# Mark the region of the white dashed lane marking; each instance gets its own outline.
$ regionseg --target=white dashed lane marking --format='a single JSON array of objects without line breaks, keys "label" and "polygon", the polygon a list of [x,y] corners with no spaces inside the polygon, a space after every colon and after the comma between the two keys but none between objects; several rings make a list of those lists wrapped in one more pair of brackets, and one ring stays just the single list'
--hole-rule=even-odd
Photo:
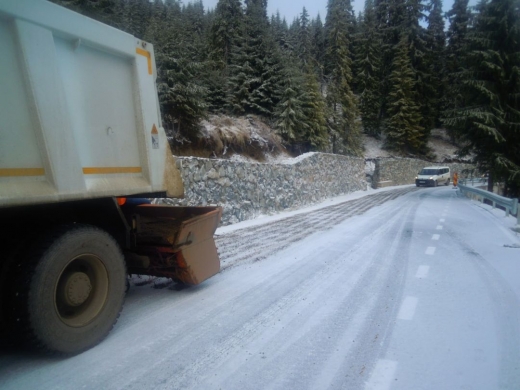
[{"label": "white dashed lane marking", "polygon": [[417,278],[426,278],[428,274],[430,267],[426,265],[420,265],[418,269],[415,276]]},{"label": "white dashed lane marking", "polygon": [[398,315],[398,319],[405,320],[412,320],[414,316],[418,301],[418,298],[409,296],[404,299],[404,300],[400,308]]},{"label": "white dashed lane marking", "polygon": [[[368,382],[366,382],[365,390],[389,390],[395,379],[395,374],[398,363],[395,361],[385,359],[381,359],[377,363],[372,373]],[[397,319],[411,321],[414,317],[418,302],[418,297],[406,296],[402,303],[397,316]],[[415,276],[417,278],[423,279],[427,277],[431,266],[425,265],[420,265],[417,270]],[[435,255],[436,247],[430,246],[426,248],[425,255]],[[444,224],[447,209],[446,207],[439,222]],[[433,234],[431,239],[437,241],[440,239],[440,234]],[[435,230],[443,230],[443,225],[437,225]]]}]

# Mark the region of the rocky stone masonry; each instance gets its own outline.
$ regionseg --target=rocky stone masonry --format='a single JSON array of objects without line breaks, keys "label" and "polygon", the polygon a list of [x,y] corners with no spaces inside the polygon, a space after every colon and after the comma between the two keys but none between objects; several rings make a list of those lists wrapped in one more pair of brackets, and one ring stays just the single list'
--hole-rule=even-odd
[{"label": "rocky stone masonry", "polygon": [[462,179],[465,175],[464,170],[473,170],[473,166],[469,164],[454,163],[442,164],[407,158],[381,158],[372,160],[321,153],[308,153],[285,163],[253,163],[219,159],[210,159],[190,157],[177,158],[177,166],[181,172],[185,188],[185,199],[158,199],[158,203],[186,206],[195,206],[218,205],[223,207],[222,225],[227,225],[254,218],[260,215],[271,215],[287,209],[296,208],[316,203],[331,197],[367,189],[368,182],[375,188],[387,185],[399,185],[414,184],[417,173],[425,166],[446,165],[450,167],[452,174],[457,171]]},{"label": "rocky stone masonry", "polygon": [[396,185],[415,184],[415,178],[420,170],[424,167],[429,166],[446,166],[450,167],[451,174],[458,172],[460,178],[467,177],[471,175],[475,168],[472,164],[458,163],[434,163],[417,159],[405,158],[380,158],[372,160],[375,164],[375,169],[373,170],[372,183],[372,187],[375,188],[382,186],[383,183],[394,186]]},{"label": "rocky stone masonry", "polygon": [[222,226],[253,218],[260,215],[269,215],[291,208],[295,208],[319,202],[327,198],[367,189],[364,159],[321,153],[308,153],[286,163],[272,164],[240,162],[218,159],[190,158],[177,158],[177,165],[181,172],[185,188],[185,199],[161,199],[160,203],[189,206],[221,205],[223,209]]}]

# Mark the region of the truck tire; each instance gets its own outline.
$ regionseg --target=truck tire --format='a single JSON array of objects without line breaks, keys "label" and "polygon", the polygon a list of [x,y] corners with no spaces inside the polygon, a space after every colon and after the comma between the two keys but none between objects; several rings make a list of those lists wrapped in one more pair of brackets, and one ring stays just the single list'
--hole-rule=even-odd
[{"label": "truck tire", "polygon": [[109,234],[93,226],[75,224],[60,227],[44,237],[18,264],[12,289],[13,313],[12,321],[16,326],[26,345],[48,352],[71,355],[79,353],[94,346],[107,336],[119,317],[124,302],[126,283],[126,270],[123,256],[117,243]]}]

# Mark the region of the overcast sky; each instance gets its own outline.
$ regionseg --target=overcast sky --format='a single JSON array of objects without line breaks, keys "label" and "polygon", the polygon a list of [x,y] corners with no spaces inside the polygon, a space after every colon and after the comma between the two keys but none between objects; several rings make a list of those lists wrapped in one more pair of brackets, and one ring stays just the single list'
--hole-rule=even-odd
[{"label": "overcast sky", "polygon": [[[290,24],[296,16],[300,15],[304,6],[306,8],[311,18],[315,18],[319,12],[322,22],[325,22],[327,0],[268,0],[268,12],[269,16],[279,11],[281,16],[286,18],[287,22]],[[352,0],[353,7],[357,15],[364,7],[364,0]],[[206,10],[215,8],[218,0],[202,0]],[[449,10],[453,4],[453,0],[444,0],[443,8],[445,12]],[[470,3],[475,3],[477,0],[470,0]],[[185,0],[186,4],[190,0]]]}]

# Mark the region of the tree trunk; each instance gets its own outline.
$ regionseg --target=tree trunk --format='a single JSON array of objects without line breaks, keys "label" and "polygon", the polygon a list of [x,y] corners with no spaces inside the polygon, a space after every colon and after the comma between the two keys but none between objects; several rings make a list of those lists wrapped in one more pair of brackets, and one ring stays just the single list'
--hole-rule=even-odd
[{"label": "tree trunk", "polygon": [[489,172],[488,177],[487,190],[491,192],[493,192],[494,183],[492,174],[493,173]]}]

